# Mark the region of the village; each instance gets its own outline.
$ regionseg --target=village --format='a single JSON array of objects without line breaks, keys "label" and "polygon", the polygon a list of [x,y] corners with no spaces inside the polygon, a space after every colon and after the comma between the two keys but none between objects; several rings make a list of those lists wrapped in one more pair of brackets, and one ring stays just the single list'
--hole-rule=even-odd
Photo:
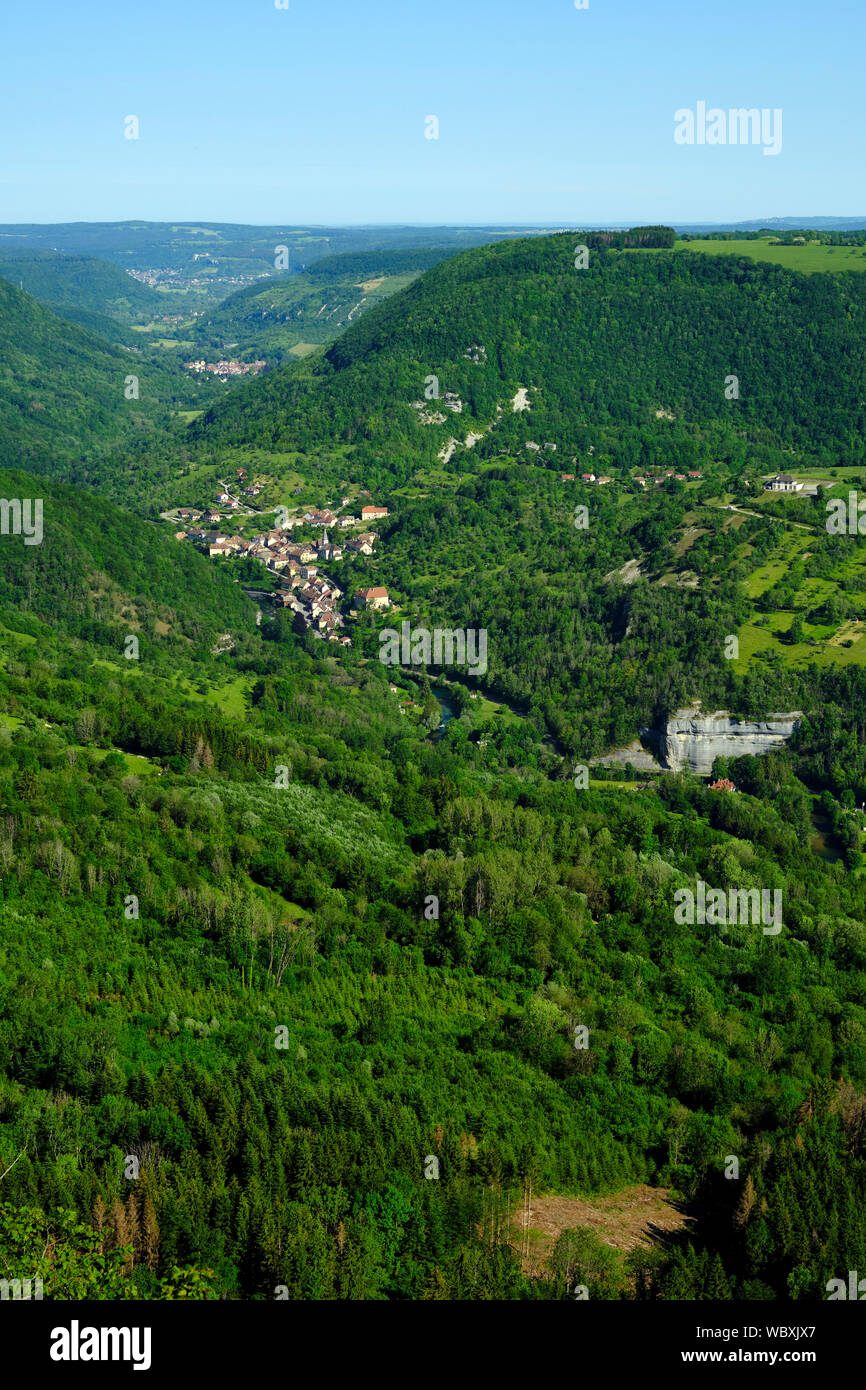
[{"label": "village", "polygon": [[[633,481],[645,488],[650,481],[657,487],[671,478],[684,482],[703,479],[703,472],[695,470],[691,470],[686,473],[675,472],[672,468],[667,470],[651,470],[645,473],[634,475]],[[610,476],[604,475],[597,475],[593,472],[585,472],[580,475],[580,482],[604,486],[615,480]],[[561,473],[561,481],[576,481],[576,475],[572,473]]]},{"label": "village", "polygon": [[[253,504],[264,488],[260,482],[248,480],[245,469],[238,469],[236,483],[220,482],[211,504],[199,510],[182,506],[162,514],[164,519],[184,527],[175,531],[175,539],[191,543],[211,559],[250,559],[260,562],[277,582],[272,591],[247,590],[274,610],[287,609],[293,613],[298,634],[310,630],[316,638],[345,646],[353,645],[345,627],[348,612],[387,610],[393,605],[386,587],[371,586],[354,591],[349,599],[324,566],[360,556],[373,556],[378,539],[377,531],[366,528],[389,515],[388,508],[374,503],[368,492],[319,509],[281,506],[269,511],[257,512]],[[685,483],[696,483],[705,476],[700,470],[648,469],[631,477],[639,487],[659,486],[672,478]],[[579,474],[562,472],[561,481],[605,486],[617,479],[589,471]],[[791,491],[809,488],[784,474],[762,481],[765,491]],[[220,523],[253,520],[262,527],[250,536],[220,531]],[[321,533],[313,538],[292,539],[294,531]],[[553,453],[557,445],[545,443],[544,448]],[[265,519],[273,517],[275,524],[265,526]],[[356,508],[365,497],[371,501]]]},{"label": "village", "polygon": [[[228,560],[244,558],[258,561],[279,580],[277,589],[269,598],[275,610],[288,609],[294,614],[298,632],[310,630],[316,638],[351,647],[340,605],[345,596],[342,590],[320,566],[356,556],[372,556],[378,537],[375,531],[360,529],[388,516],[388,508],[371,503],[361,507],[359,516],[346,511],[353,499],[345,497],[333,508],[297,510],[291,515],[286,507],[277,508],[274,514],[279,523],[250,537],[226,534],[194,524],[205,520],[210,527],[225,519],[220,507],[235,515],[262,516],[266,514],[244,511],[243,504],[222,485],[215,496],[215,509],[202,511],[181,507],[164,518],[190,524],[187,529],[174,531],[176,539],[192,543],[208,557]],[[356,611],[388,609],[390,601],[386,588],[376,585],[353,592],[352,607]],[[319,539],[292,541],[292,532],[298,528],[316,530],[321,527]],[[255,496],[261,489],[255,484],[241,486],[239,496]],[[238,470],[239,481],[244,484],[245,470]],[[346,539],[339,533],[352,532]]]},{"label": "village", "polygon": [[223,382],[230,376],[239,376],[249,374],[256,375],[266,367],[267,363],[264,359],[248,362],[244,362],[234,359],[230,360],[222,359],[216,362],[207,362],[204,358],[182,363],[185,368],[200,374],[206,372],[218,376]]}]

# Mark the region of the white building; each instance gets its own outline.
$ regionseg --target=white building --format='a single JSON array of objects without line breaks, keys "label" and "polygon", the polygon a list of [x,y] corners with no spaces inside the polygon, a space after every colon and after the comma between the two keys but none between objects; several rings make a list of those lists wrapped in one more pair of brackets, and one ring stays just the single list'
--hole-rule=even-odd
[{"label": "white building", "polygon": [[780,474],[768,482],[764,484],[764,490],[788,492],[800,492],[803,488],[803,483],[794,479],[791,475]]}]

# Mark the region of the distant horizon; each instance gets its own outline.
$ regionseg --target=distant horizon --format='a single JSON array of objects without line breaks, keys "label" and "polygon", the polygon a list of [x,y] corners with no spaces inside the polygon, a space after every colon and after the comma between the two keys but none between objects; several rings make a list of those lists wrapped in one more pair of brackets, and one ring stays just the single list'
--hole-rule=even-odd
[{"label": "distant horizon", "polygon": [[551,218],[520,222],[509,219],[420,221],[401,220],[365,221],[316,221],[309,219],[256,221],[210,218],[190,218],[117,217],[34,219],[0,223],[0,235],[7,235],[10,229],[82,226],[233,227],[270,230],[275,228],[325,230],[331,229],[364,230],[413,228],[420,229],[478,230],[511,228],[551,232],[585,230],[620,230],[643,226],[668,226],[674,230],[715,229],[757,229],[784,224],[790,229],[798,227],[831,230],[851,230],[866,229],[866,215],[826,214],[780,215],[709,220],[662,219],[658,222],[638,217],[624,219],[572,221]]}]

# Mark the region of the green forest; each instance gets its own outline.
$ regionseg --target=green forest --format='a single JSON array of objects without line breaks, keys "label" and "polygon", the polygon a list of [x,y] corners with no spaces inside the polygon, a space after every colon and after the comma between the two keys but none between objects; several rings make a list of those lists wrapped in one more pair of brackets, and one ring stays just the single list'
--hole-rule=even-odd
[{"label": "green forest", "polygon": [[[861,275],[810,276],[734,257],[698,257],[686,251],[610,249],[595,233],[577,233],[497,244],[448,258],[398,296],[368,312],[319,357],[277,371],[237,391],[191,426],[192,437],[211,444],[249,443],[308,450],[341,443],[351,447],[351,462],[376,484],[401,483],[421,464],[432,465],[448,436],[477,426],[487,431],[482,448],[525,456],[526,440],[557,443],[557,458],[587,458],[590,447],[614,468],[649,466],[662,459],[695,468],[708,456],[742,465],[753,447],[765,451],[769,468],[791,448],[819,461],[863,462],[866,281]],[[465,405],[459,421],[423,424],[414,406],[432,375]],[[655,411],[672,412],[679,427],[673,443]],[[513,410],[510,401],[521,387],[529,392],[529,411]],[[588,267],[575,269],[575,245],[588,246]],[[739,397],[725,395],[726,377],[738,378]],[[483,362],[467,354],[474,344],[486,349]],[[601,448],[608,431],[617,442]],[[450,462],[457,468],[465,447]]]},{"label": "green forest", "polygon": [[[43,544],[0,534],[0,1263],[9,1278],[42,1278],[48,1299],[562,1301],[579,1285],[603,1301],[823,1301],[829,1280],[866,1267],[866,665],[856,658],[866,592],[861,537],[827,534],[824,504],[862,481],[866,281],[678,250],[669,227],[513,239],[448,255],[407,240],[319,262],[319,283],[420,273],[307,358],[203,400],[194,421],[173,368],[70,324],[0,279],[0,424],[8,447],[0,494],[43,500]],[[158,517],[166,498],[203,504],[215,478],[253,450],[270,462],[269,506],[281,504],[279,454],[323,506],[348,488],[387,507],[372,556],[346,554],[324,566],[343,592],[350,647],[326,642],[259,597],[253,561],[209,560]],[[711,778],[663,770],[574,771],[693,702],[758,720],[801,711],[791,741],[767,754],[716,759]],[[683,1218],[663,1237],[629,1246],[568,1223],[531,1259],[521,1241],[520,1214],[527,1192],[590,1204],[650,1188]],[[485,675],[382,665],[379,631],[402,622],[487,631],[490,657]],[[784,926],[677,922],[676,895],[700,882],[726,892],[779,892]],[[820,480],[814,495],[764,494],[763,479],[787,469]],[[353,592],[385,585],[392,610],[349,616]],[[259,284],[214,311],[231,323],[264,292]],[[141,401],[124,400],[123,379],[141,366]],[[89,310],[111,316],[109,278]]]},{"label": "green forest", "polygon": [[280,275],[261,280],[228,297],[193,327],[197,347],[206,353],[218,352],[231,340],[233,354],[254,360],[263,353],[271,367],[292,359],[292,349],[308,351],[312,346],[331,342],[353,320],[406,285],[450,254],[446,248],[420,248],[416,249],[346,253],[317,259],[312,267],[295,275]]}]

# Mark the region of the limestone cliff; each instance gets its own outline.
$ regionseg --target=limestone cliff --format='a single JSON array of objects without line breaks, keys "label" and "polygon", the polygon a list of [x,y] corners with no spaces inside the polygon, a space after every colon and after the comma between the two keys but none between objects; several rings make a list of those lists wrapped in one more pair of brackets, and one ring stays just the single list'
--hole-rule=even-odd
[{"label": "limestone cliff", "polygon": [[724,711],[706,714],[697,709],[679,709],[667,720],[659,738],[660,759],[666,768],[677,771],[688,770],[698,776],[709,776],[715,757],[757,756],[782,746],[790,739],[802,717],[800,711],[771,715],[764,721],[735,720]]}]

